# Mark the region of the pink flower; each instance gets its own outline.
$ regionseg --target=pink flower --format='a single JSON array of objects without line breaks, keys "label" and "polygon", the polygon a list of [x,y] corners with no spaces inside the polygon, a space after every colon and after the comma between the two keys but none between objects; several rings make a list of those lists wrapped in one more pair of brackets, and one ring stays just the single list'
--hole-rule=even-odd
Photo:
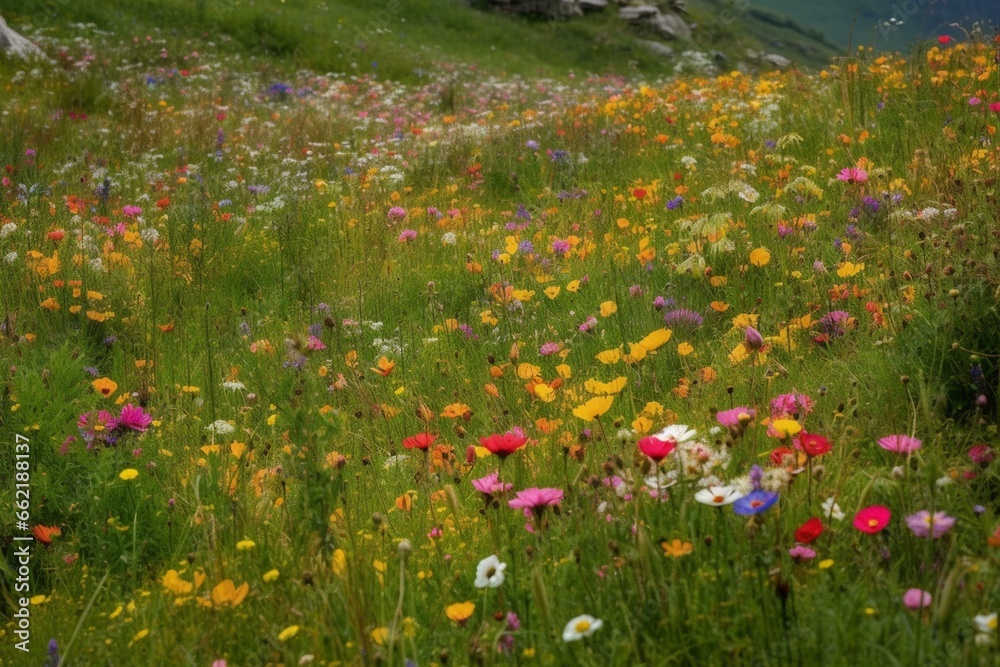
[{"label": "pink flower", "polygon": [[854,519],[854,524],[855,528],[862,532],[873,534],[877,533],[884,529],[891,519],[891,511],[886,507],[879,505],[875,505],[863,509],[858,512]]},{"label": "pink flower", "polygon": [[649,436],[643,438],[638,441],[638,447],[640,451],[651,459],[656,463],[658,463],[668,456],[676,447],[676,443],[671,440],[664,440],[654,436]]},{"label": "pink flower", "polygon": [[867,182],[868,175],[865,170],[855,167],[850,167],[840,171],[837,176],[837,180],[844,181],[850,184],[859,183]]},{"label": "pink flower", "polygon": [[930,606],[932,599],[932,594],[921,589],[912,588],[907,590],[903,597],[903,602],[910,610],[918,610]]},{"label": "pink flower", "polygon": [[495,471],[481,478],[472,480],[472,486],[485,495],[489,496],[500,493],[504,493],[512,488],[513,484],[502,484],[498,482],[498,473]]},{"label": "pink flower", "polygon": [[739,426],[741,422],[741,416],[745,415],[744,419],[748,418],[747,423],[752,422],[756,417],[756,411],[751,408],[741,406],[724,411],[718,412],[716,415],[717,422],[726,428]]},{"label": "pink flower", "polygon": [[816,553],[812,548],[802,545],[797,545],[790,549],[788,553],[795,561],[799,562],[809,560],[815,557]]},{"label": "pink flower", "polygon": [[327,346],[323,343],[321,339],[313,335],[309,335],[306,347],[307,349],[313,351],[324,350]]},{"label": "pink flower", "polygon": [[388,211],[388,218],[393,221],[398,221],[406,217],[407,213],[405,209],[401,207],[395,206]]},{"label": "pink flower", "polygon": [[987,465],[995,459],[995,452],[988,444],[978,444],[969,449],[968,455],[973,462],[983,466]]},{"label": "pink flower", "polygon": [[917,450],[921,448],[922,442],[918,439],[906,435],[898,434],[882,437],[877,443],[884,449],[894,452],[901,453],[909,453]]},{"label": "pink flower", "polygon": [[763,336],[752,326],[747,326],[745,332],[745,337],[744,344],[746,348],[752,351],[760,350],[764,344]]},{"label": "pink flower", "polygon": [[111,430],[130,430],[144,433],[152,422],[152,418],[141,406],[125,405],[122,409],[120,416],[116,419],[111,420],[109,426]]},{"label": "pink flower", "polygon": [[539,516],[543,510],[548,506],[559,505],[564,495],[563,490],[556,488],[541,488],[533,487],[517,492],[515,499],[509,501],[508,505],[512,508],[525,510],[525,515],[530,516],[532,512]]},{"label": "pink flower", "polygon": [[944,511],[932,514],[926,510],[922,510],[906,518],[906,523],[915,536],[923,538],[930,537],[934,539],[938,539],[949,531],[956,522],[955,518],[947,515]]},{"label": "pink flower", "polygon": [[991,103],[989,106],[990,111],[998,113],[1000,113],[1000,102],[995,102],[997,103]]}]

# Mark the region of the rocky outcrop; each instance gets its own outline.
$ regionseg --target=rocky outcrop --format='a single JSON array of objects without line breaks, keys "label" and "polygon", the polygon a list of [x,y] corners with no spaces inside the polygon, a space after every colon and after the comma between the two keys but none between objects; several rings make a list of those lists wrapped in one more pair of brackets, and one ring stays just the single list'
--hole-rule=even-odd
[{"label": "rocky outcrop", "polygon": [[0,52],[4,53],[10,56],[26,59],[35,58],[42,58],[45,56],[40,49],[31,42],[10,28],[2,17],[0,17]]},{"label": "rocky outcrop", "polygon": [[489,0],[489,5],[501,12],[524,15],[539,16],[551,18],[569,17],[582,15],[583,9],[576,0]]},{"label": "rocky outcrop", "polygon": [[656,5],[635,5],[622,7],[619,11],[619,17],[640,29],[649,32],[661,38],[670,39],[690,40],[692,34],[690,26],[681,16],[673,12],[664,12]]}]

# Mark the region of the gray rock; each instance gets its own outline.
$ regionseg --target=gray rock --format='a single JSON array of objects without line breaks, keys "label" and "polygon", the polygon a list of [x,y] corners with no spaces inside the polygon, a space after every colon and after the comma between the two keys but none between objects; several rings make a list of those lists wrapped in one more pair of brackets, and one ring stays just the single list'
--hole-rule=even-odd
[{"label": "gray rock", "polygon": [[669,39],[678,39],[689,40],[691,37],[691,30],[687,23],[678,15],[670,13],[665,14],[661,13],[648,19],[646,23],[655,31],[660,35]]},{"label": "gray rock", "polygon": [[642,46],[646,48],[653,53],[664,58],[672,58],[674,55],[674,51],[671,47],[656,41],[644,39],[638,39],[637,42]]},{"label": "gray rock", "polygon": [[523,15],[529,15],[542,16],[550,18],[581,16],[583,11],[579,3],[575,0],[489,0],[489,5],[501,12]]},{"label": "gray rock", "polygon": [[783,56],[776,54],[768,54],[763,56],[762,60],[778,69],[785,69],[791,66],[791,61]]},{"label": "gray rock", "polygon": [[25,59],[45,57],[41,50],[31,42],[16,32],[7,25],[4,19],[0,16],[0,51],[15,57]]},{"label": "gray rock", "polygon": [[577,3],[584,12],[596,11],[600,11],[606,8],[608,4],[607,0],[577,0]]},{"label": "gray rock", "polygon": [[619,18],[628,21],[638,21],[660,15],[661,13],[657,6],[649,5],[639,5],[637,6],[630,6],[622,7],[619,11]]}]

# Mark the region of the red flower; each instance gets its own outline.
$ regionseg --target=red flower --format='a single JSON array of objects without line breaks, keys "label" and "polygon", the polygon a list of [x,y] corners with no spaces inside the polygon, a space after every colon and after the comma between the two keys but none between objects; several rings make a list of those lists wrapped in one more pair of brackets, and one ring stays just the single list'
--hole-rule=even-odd
[{"label": "red flower", "polygon": [[64,238],[65,234],[64,230],[60,229],[56,229],[47,233],[47,237],[48,239],[58,243],[60,241]]},{"label": "red flower", "polygon": [[937,37],[939,44],[940,44],[944,45],[949,43],[952,41],[952,37],[951,37],[947,35],[941,35]]},{"label": "red flower", "polygon": [[429,447],[433,444],[437,436],[430,433],[424,432],[403,439],[402,443],[405,449],[419,449],[423,451],[427,451]]},{"label": "red flower", "polygon": [[480,444],[489,451],[502,459],[506,457],[524,446],[528,438],[525,436],[518,436],[511,433],[505,433],[503,434],[495,434],[485,437],[480,437]]},{"label": "red flower", "polygon": [[644,189],[640,188],[636,188],[633,192],[633,196],[637,199],[641,200],[644,199],[647,193]]},{"label": "red flower", "polygon": [[676,448],[676,444],[672,441],[668,440],[662,440],[654,436],[649,436],[643,438],[638,441],[638,446],[641,452],[657,463],[661,461],[671,453]]},{"label": "red flower", "polygon": [[811,457],[816,457],[828,453],[832,448],[832,443],[824,437],[819,435],[802,432],[795,443],[797,447]]},{"label": "red flower", "polygon": [[824,529],[821,519],[813,517],[807,521],[795,531],[794,536],[797,541],[804,544],[810,544],[820,536]]},{"label": "red flower", "polygon": [[790,455],[794,456],[795,451],[787,447],[776,447],[770,454],[770,461],[772,465],[781,467],[785,456]]},{"label": "red flower", "polygon": [[856,515],[853,522],[856,529],[869,534],[874,534],[879,532],[885,528],[891,519],[891,511],[886,507],[879,505],[875,505],[860,510]]},{"label": "red flower", "polygon": [[984,467],[994,460],[995,456],[994,450],[989,446],[985,444],[979,444],[974,446],[968,451],[968,455],[972,461]]}]

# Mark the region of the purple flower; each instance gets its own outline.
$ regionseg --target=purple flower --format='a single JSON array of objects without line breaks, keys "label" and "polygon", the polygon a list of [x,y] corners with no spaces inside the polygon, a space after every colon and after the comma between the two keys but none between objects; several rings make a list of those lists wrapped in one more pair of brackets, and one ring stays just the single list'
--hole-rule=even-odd
[{"label": "purple flower", "polygon": [[412,229],[407,229],[402,231],[399,235],[397,240],[401,243],[411,241],[417,237],[417,231]]},{"label": "purple flower", "polygon": [[561,347],[559,343],[550,341],[543,344],[540,349],[540,355],[547,356],[559,352]]},{"label": "purple flower", "polygon": [[395,222],[400,220],[406,217],[406,210],[401,207],[395,206],[390,208],[386,216],[391,220]]},{"label": "purple flower", "polygon": [[751,467],[749,474],[749,479],[754,490],[760,490],[763,475],[763,471],[759,465],[755,464]]},{"label": "purple flower", "polygon": [[698,312],[687,309],[677,309],[667,312],[664,316],[664,321],[668,326],[678,328],[686,328],[693,329],[701,326],[703,322],[703,318]]},{"label": "purple flower", "polygon": [[905,518],[908,526],[917,537],[938,539],[949,531],[957,520],[942,511],[932,514],[926,510],[922,510]]},{"label": "purple flower", "polygon": [[779,497],[779,493],[769,492],[757,489],[744,496],[733,503],[734,510],[737,514],[744,515],[755,515],[765,511],[778,501]]},{"label": "purple flower", "polygon": [[683,197],[677,196],[667,202],[666,206],[667,210],[673,210],[683,205],[684,201]]},{"label": "purple flower", "polygon": [[561,256],[567,254],[570,249],[570,243],[566,240],[561,239],[557,239],[553,241],[552,247],[553,251],[556,255]]}]

